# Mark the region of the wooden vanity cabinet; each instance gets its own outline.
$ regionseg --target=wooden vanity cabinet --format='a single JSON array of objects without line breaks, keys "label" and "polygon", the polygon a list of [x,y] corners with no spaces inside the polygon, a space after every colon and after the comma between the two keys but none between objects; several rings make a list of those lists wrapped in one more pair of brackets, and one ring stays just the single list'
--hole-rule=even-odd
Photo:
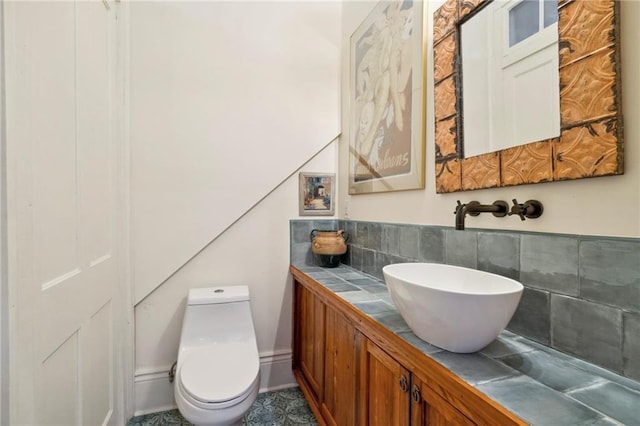
[{"label": "wooden vanity cabinet", "polygon": [[340,312],[326,305],[319,296],[305,286],[295,280],[294,285],[294,342],[293,361],[294,373],[299,384],[317,418],[331,425],[354,425],[356,416],[356,384],[357,352],[360,336],[353,324]]},{"label": "wooden vanity cabinet", "polygon": [[325,312],[325,364],[324,389],[321,407],[322,414],[327,423],[333,425],[355,425],[356,419],[356,402],[357,368],[358,364],[357,353],[361,336],[351,322],[342,314],[327,305]]},{"label": "wooden vanity cabinet", "polygon": [[410,397],[411,373],[394,359],[376,345],[366,338],[361,347],[360,365],[359,402],[359,424],[374,426],[401,425],[408,425],[410,417]]},{"label": "wooden vanity cabinet", "polygon": [[443,426],[447,425],[470,426],[475,424],[439,395],[427,385],[425,380],[421,380],[417,374],[411,372],[372,342],[365,339],[361,347],[359,396],[360,425],[382,426],[393,425],[416,425]]},{"label": "wooden vanity cabinet", "polygon": [[523,421],[478,391],[434,360],[423,354],[405,341],[305,274],[291,266],[294,279],[293,336],[293,372],[311,408],[320,424],[345,426],[360,425],[402,426],[427,425],[431,426],[504,425],[526,425]]},{"label": "wooden vanity cabinet", "polygon": [[313,393],[312,397],[318,402],[323,388],[324,374],[324,340],[325,334],[324,330],[325,305],[313,292],[306,287],[296,283],[295,290],[294,321],[294,370],[298,370],[304,379],[307,388]]},{"label": "wooden vanity cabinet", "polygon": [[412,375],[411,398],[411,425],[445,426],[454,425],[461,426],[470,426],[476,424],[438,394],[416,375]]}]

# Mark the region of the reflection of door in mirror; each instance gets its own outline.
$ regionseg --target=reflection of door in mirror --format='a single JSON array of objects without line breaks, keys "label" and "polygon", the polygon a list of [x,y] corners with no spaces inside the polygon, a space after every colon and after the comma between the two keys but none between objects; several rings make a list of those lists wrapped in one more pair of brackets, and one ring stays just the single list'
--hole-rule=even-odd
[{"label": "reflection of door in mirror", "polygon": [[558,25],[557,0],[495,0],[461,26],[462,86],[464,91],[463,116],[464,154],[468,157],[559,136],[560,130],[558,55]]}]

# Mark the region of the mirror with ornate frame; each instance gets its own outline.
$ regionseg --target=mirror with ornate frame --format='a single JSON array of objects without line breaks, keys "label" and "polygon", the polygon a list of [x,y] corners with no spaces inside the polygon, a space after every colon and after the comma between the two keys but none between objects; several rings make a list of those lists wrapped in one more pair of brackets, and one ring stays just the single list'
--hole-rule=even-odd
[{"label": "mirror with ornate frame", "polygon": [[441,193],[623,174],[623,134],[620,88],[619,32],[619,5],[617,0],[559,0],[558,5],[559,73],[560,91],[560,136],[493,152],[464,158],[462,111],[463,96],[460,45],[460,26],[493,0],[448,0],[434,14],[433,40],[434,50],[436,178],[436,192]]}]

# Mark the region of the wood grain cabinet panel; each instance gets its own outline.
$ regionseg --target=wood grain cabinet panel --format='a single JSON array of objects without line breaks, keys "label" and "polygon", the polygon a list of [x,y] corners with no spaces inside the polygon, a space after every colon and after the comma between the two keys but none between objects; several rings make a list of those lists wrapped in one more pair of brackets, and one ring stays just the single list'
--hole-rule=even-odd
[{"label": "wood grain cabinet panel", "polygon": [[409,425],[409,404],[410,372],[385,352],[367,339],[364,339],[361,349],[360,366],[360,384],[359,388],[360,402],[359,407],[361,426]]},{"label": "wood grain cabinet panel", "polygon": [[359,334],[354,326],[344,315],[329,307],[325,307],[325,328],[326,332],[325,343],[325,363],[323,401],[321,411],[328,424],[335,425],[354,425],[356,421],[356,394],[357,354]]},{"label": "wood grain cabinet panel", "polygon": [[430,426],[448,426],[452,425],[461,426],[471,426],[475,424],[427,385],[425,381],[420,379],[415,374],[412,376],[411,397],[411,425]]},{"label": "wood grain cabinet panel", "polygon": [[294,368],[299,369],[302,374],[316,401],[319,401],[323,387],[324,369],[324,312],[325,306],[320,299],[304,286],[296,283],[295,290],[295,304],[294,308],[295,326]]},{"label": "wood grain cabinet panel", "polygon": [[363,339],[361,353],[360,376],[360,422],[362,426],[372,425],[450,426],[471,426],[476,424],[463,414],[427,385],[427,381],[420,379],[418,375],[410,371],[379,347],[367,339]]}]

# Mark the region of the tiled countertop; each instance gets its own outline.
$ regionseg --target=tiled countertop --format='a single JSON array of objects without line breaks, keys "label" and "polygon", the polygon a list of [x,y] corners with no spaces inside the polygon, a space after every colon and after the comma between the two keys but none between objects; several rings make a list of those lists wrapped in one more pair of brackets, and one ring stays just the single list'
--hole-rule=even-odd
[{"label": "tiled countertop", "polygon": [[294,265],[298,269],[387,328],[491,398],[532,425],[554,426],[569,425],[640,425],[640,383],[636,382],[509,332],[505,331],[493,342],[480,352],[472,354],[458,354],[446,351],[426,343],[413,334],[394,306],[384,282],[344,265],[334,268]]}]

